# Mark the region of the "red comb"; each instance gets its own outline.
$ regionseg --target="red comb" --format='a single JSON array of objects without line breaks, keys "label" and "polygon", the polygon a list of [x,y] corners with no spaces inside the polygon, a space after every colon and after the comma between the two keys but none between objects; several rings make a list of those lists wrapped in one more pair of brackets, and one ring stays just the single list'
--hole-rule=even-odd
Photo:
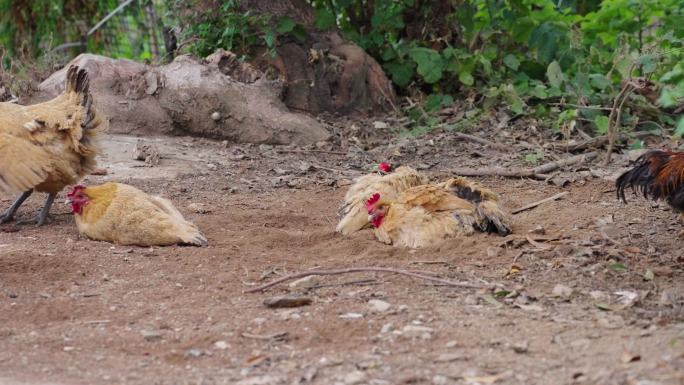
[{"label": "red comb", "polygon": [[378,165],[378,169],[384,172],[389,173],[391,170],[391,166],[389,163],[383,162]]},{"label": "red comb", "polygon": [[369,212],[369,213],[373,210],[373,206],[378,202],[380,198],[380,194],[379,193],[375,193],[367,200],[366,205],[366,207]]}]

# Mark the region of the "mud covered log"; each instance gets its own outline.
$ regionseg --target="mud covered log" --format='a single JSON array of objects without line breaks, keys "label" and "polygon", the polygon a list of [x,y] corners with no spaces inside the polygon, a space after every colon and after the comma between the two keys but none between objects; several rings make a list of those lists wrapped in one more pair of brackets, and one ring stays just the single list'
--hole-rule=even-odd
[{"label": "mud covered log", "polygon": [[[249,72],[249,68],[226,68],[226,62],[231,63],[230,53],[223,51],[211,56],[205,61],[199,61],[188,56],[179,56],[173,62],[163,66],[155,67],[127,60],[115,59],[89,54],[80,55],[71,62],[88,70],[91,80],[91,87],[96,105],[109,122],[109,132],[116,133],[172,134],[200,136],[239,142],[275,144],[309,144],[328,139],[329,134],[318,121],[308,115],[290,112],[281,100],[282,82],[268,80],[257,71]],[[32,97],[32,103],[52,98],[62,91],[65,73],[65,69],[57,72],[41,83],[39,92]]]}]

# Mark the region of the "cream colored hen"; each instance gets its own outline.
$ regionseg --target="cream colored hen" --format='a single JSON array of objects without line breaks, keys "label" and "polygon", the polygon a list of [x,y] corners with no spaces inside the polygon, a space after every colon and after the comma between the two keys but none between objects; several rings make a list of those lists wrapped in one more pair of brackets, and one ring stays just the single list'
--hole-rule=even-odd
[{"label": "cream colored hen", "polygon": [[88,187],[80,185],[74,186],[68,194],[68,201],[71,205],[79,232],[91,239],[111,242],[124,245],[151,246],[163,246],[177,244],[185,244],[199,246],[207,246],[207,239],[194,224],[184,219],[182,215],[169,200],[156,196],[151,196],[130,185],[109,182],[101,185]]},{"label": "cream colored hen", "polygon": [[0,222],[4,223],[12,220],[17,210],[33,191],[48,193],[47,200],[36,221],[40,226],[44,223],[57,193],[67,186],[75,183],[94,168],[97,150],[94,144],[95,129],[100,125],[101,120],[92,104],[92,97],[89,91],[89,79],[85,70],[73,66],[68,69],[66,77],[66,89],[62,94],[47,102],[26,106],[9,103],[0,103],[0,190],[9,193],[22,193],[8,209],[0,215]]},{"label": "cream colored hen", "polygon": [[375,193],[379,193],[387,199],[396,199],[402,192],[411,187],[422,185],[427,183],[427,179],[412,168],[403,166],[398,168],[392,172],[389,164],[385,163],[380,163],[378,172],[359,177],[346,193],[344,202],[339,211],[340,220],[336,228],[337,232],[348,235],[369,226],[368,214],[365,205],[366,201]]},{"label": "cream colored hen", "polygon": [[445,182],[434,185],[422,185],[408,189],[394,199],[387,199],[380,193],[375,193],[366,203],[367,213],[374,228],[376,238],[383,243],[410,248],[419,248],[434,245],[450,237],[467,236],[473,234],[476,230],[486,232],[494,232],[505,236],[511,232],[511,219],[506,211],[499,203],[496,194],[462,178],[452,178]]}]

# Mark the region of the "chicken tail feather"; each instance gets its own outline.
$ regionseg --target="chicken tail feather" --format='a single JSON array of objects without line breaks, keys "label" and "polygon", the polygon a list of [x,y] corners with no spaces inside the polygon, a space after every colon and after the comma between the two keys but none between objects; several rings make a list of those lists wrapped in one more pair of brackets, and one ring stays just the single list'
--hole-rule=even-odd
[{"label": "chicken tail feather", "polygon": [[95,110],[92,105],[93,103],[93,98],[90,92],[90,81],[89,76],[86,70],[77,66],[73,65],[69,67],[66,78],[66,92],[72,92],[79,95],[80,104],[84,109],[85,115],[81,122],[81,127],[86,130],[93,129],[99,125],[99,119]]},{"label": "chicken tail feather", "polygon": [[[641,193],[647,199],[651,198],[656,200],[666,198],[671,182],[662,179],[661,173],[666,167],[671,157],[671,153],[663,151],[651,151],[642,155],[636,160],[633,168],[620,175],[616,181],[616,192],[619,199],[626,203],[625,189],[630,188],[636,193]],[[676,188],[680,186],[671,186]]]}]

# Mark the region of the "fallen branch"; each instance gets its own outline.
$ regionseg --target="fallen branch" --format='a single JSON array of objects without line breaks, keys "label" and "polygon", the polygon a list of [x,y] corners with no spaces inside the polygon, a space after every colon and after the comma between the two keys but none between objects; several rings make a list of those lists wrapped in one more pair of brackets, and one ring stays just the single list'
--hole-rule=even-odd
[{"label": "fallen branch", "polygon": [[596,151],[569,157],[564,159],[547,163],[534,168],[515,168],[509,169],[501,167],[489,167],[478,169],[467,169],[463,168],[448,170],[452,173],[463,176],[492,176],[515,177],[526,177],[544,180],[549,177],[549,173],[564,166],[580,164],[598,157],[598,153]]},{"label": "fallen branch", "polygon": [[516,209],[511,212],[511,214],[516,214],[536,207],[542,204],[552,201],[556,200],[568,194],[570,192],[565,191],[552,196],[526,205]]},{"label": "fallen branch", "polygon": [[[551,148],[571,152],[585,150],[589,148],[596,148],[608,144],[609,140],[609,135],[602,135],[574,144],[551,144]],[[633,137],[639,139],[650,136],[656,136],[662,134],[656,131],[638,131],[630,134],[620,133],[619,140],[626,140]]]},{"label": "fallen branch", "polygon": [[479,137],[463,133],[456,132],[451,134],[457,138],[477,143],[502,151],[507,152],[511,151],[511,147],[498,143],[493,142]]},{"label": "fallen branch", "polygon": [[376,272],[389,273],[403,275],[440,283],[449,286],[468,288],[482,288],[483,286],[453,281],[442,278],[431,276],[424,272],[416,272],[398,269],[382,267],[354,267],[352,268],[323,270],[317,269],[291,274],[284,276],[268,283],[245,291],[246,293],[250,293],[260,291],[264,291],[281,283],[291,280],[314,275],[336,275],[361,272]]},{"label": "fallen branch", "polygon": [[339,155],[347,155],[347,153],[345,152],[336,151],[320,150],[293,150],[281,149],[276,151],[279,153],[298,153],[302,154],[309,153],[321,153]]}]

